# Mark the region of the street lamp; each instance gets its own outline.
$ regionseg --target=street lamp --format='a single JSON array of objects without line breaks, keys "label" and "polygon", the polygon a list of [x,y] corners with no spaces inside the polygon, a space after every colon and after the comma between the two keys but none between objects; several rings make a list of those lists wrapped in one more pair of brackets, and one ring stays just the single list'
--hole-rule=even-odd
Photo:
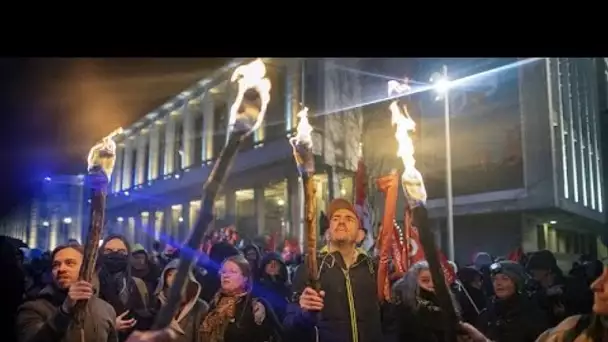
[{"label": "street lamp", "polygon": [[447,211],[446,216],[447,220],[448,250],[448,254],[449,260],[455,261],[454,236],[453,209],[452,174],[451,155],[451,132],[450,117],[449,94],[450,82],[448,78],[448,70],[446,65],[443,65],[441,73],[434,73],[431,78],[431,82],[434,84],[434,88],[438,95],[436,100],[440,100],[443,99],[444,103],[445,138],[446,160],[446,207]]}]

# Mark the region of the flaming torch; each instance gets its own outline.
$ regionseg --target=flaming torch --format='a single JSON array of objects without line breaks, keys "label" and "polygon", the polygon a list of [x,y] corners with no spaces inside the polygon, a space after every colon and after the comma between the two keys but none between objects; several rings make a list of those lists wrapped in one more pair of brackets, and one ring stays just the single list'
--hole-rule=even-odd
[{"label": "flaming torch", "polygon": [[[123,128],[118,128],[109,135],[103,138],[101,142],[93,146],[90,150],[87,157],[88,183],[90,184],[92,193],[91,198],[90,223],[87,235],[82,265],[80,271],[79,278],[91,283],[97,259],[99,242],[103,231],[107,192],[108,186],[115,163],[116,155],[116,145],[113,138],[123,132]],[[76,308],[76,319],[79,324],[83,324],[86,302],[79,302]]]},{"label": "flaming torch", "polygon": [[317,253],[316,249],[317,243],[317,234],[316,185],[314,177],[315,168],[314,161],[314,156],[312,150],[313,145],[311,136],[313,129],[308,120],[308,109],[305,108],[297,114],[300,119],[296,129],[296,135],[289,140],[293,148],[293,154],[300,174],[302,178],[302,183],[304,194],[305,229],[306,233],[306,265],[308,272],[309,285],[318,292],[320,288],[317,273]]},{"label": "flaming torch", "polygon": [[422,175],[415,166],[414,145],[410,134],[415,131],[416,124],[409,114],[406,106],[393,101],[389,107],[391,113],[392,123],[396,128],[395,137],[398,143],[398,149],[397,154],[401,159],[404,167],[404,171],[401,176],[401,182],[407,202],[407,210],[410,210],[412,217],[412,224],[418,228],[420,241],[434,281],[436,294],[440,304],[446,325],[446,341],[456,341],[456,328],[458,320],[445,280],[434,239],[429,227],[427,211],[425,207],[427,195]]},{"label": "flaming torch", "polygon": [[153,329],[162,329],[167,328],[178,309],[182,292],[187,284],[188,274],[195,261],[195,251],[198,250],[208,226],[213,219],[213,209],[215,200],[221,186],[225,180],[234,159],[242,142],[262,124],[270,97],[271,84],[266,75],[266,67],[260,58],[248,64],[237,67],[232,74],[231,82],[236,83],[238,89],[235,100],[230,109],[230,113],[227,142],[206,181],[203,188],[202,206],[197,220],[180,254],[180,262],[174,282],[171,288],[167,304],[159,312]]}]

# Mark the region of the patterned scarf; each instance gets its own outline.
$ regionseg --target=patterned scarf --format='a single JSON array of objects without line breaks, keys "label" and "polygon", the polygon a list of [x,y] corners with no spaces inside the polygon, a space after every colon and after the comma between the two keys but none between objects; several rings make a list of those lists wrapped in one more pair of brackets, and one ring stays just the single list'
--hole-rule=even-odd
[{"label": "patterned scarf", "polygon": [[202,323],[201,332],[202,341],[211,342],[223,342],[225,332],[229,324],[235,321],[236,305],[242,297],[246,296],[248,292],[243,292],[236,294],[224,294],[221,290],[213,297],[212,304],[213,309],[209,312]]}]

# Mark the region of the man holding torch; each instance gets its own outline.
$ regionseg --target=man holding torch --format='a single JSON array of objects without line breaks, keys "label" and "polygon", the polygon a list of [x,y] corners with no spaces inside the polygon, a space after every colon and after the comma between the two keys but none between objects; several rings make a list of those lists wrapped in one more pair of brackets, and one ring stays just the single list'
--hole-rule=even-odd
[{"label": "man holding torch", "polygon": [[354,206],[345,199],[336,199],[330,203],[328,210],[329,223],[327,252],[320,254],[318,271],[320,287],[319,292],[307,285],[308,278],[306,267],[298,267],[293,282],[293,303],[289,304],[284,324],[286,330],[296,336],[305,336],[310,339],[316,333],[319,342],[362,342],[391,341],[388,335],[390,320],[380,310],[387,304],[378,302],[376,292],[376,274],[377,264],[372,258],[358,250],[357,244],[363,233]]}]

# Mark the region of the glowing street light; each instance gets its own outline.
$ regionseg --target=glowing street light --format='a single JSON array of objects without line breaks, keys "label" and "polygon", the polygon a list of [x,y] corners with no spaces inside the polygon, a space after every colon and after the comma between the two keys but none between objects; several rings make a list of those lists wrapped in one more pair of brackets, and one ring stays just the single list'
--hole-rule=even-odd
[{"label": "glowing street light", "polygon": [[72,223],[72,218],[70,217],[66,217],[63,219],[63,223],[68,224]]},{"label": "glowing street light", "polygon": [[448,254],[449,260],[455,260],[454,235],[453,210],[452,172],[451,153],[451,130],[450,117],[449,92],[451,85],[448,76],[448,70],[446,65],[443,65],[441,73],[437,72],[431,76],[431,82],[433,83],[433,87],[437,94],[436,100],[443,100],[444,102],[445,139],[446,159],[446,211],[448,243]]},{"label": "glowing street light", "polygon": [[441,78],[437,80],[434,86],[435,89],[438,93],[443,95],[444,94],[449,90],[450,84],[449,80],[448,80],[444,78]]}]

